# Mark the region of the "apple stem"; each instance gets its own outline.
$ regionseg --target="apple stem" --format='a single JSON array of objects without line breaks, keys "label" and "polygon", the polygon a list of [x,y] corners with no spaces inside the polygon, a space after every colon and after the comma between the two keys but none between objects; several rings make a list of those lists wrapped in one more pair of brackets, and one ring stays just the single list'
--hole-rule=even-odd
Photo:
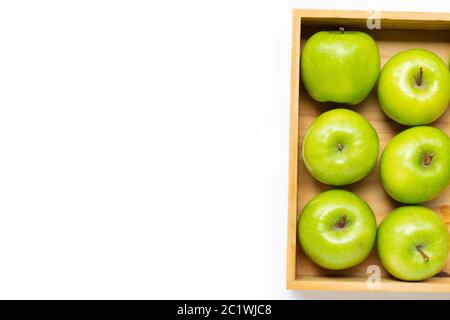
[{"label": "apple stem", "polygon": [[429,260],[429,256],[422,250],[422,246],[418,245],[420,246],[416,246],[416,248],[422,256],[425,262],[428,262]]},{"label": "apple stem", "polygon": [[426,167],[427,166],[431,165],[433,159],[433,155],[427,152],[424,155],[423,159],[423,163]]},{"label": "apple stem", "polygon": [[420,67],[419,72],[419,77],[417,81],[417,85],[420,86],[422,85],[423,77],[423,69],[424,68]]},{"label": "apple stem", "polygon": [[341,26],[342,27],[339,27],[340,32],[341,30],[341,34],[343,34],[345,29],[343,29],[345,28]]},{"label": "apple stem", "polygon": [[336,226],[339,228],[343,228],[345,227],[347,222],[347,218],[346,215],[343,215],[341,219],[337,222]]},{"label": "apple stem", "polygon": [[344,145],[340,143],[338,143],[337,146],[338,151],[342,151],[344,149]]}]

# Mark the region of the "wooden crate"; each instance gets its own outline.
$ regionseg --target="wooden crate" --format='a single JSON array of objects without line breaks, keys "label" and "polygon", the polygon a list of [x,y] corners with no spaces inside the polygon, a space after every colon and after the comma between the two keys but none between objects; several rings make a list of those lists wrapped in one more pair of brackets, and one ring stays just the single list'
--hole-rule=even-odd
[{"label": "wooden crate", "polygon": [[[375,250],[362,264],[346,270],[332,271],[324,269],[314,264],[304,255],[297,241],[297,224],[298,216],[309,199],[330,187],[320,183],[313,179],[305,168],[301,154],[301,145],[307,128],[318,115],[334,105],[329,103],[318,103],[311,98],[302,87],[300,76],[300,53],[305,41],[314,33],[321,30],[337,30],[341,25],[347,30],[360,30],[368,33],[377,41],[380,51],[382,65],[397,52],[412,48],[422,48],[431,50],[440,56],[445,62],[449,62],[450,50],[450,13],[423,13],[381,12],[381,30],[368,30],[366,21],[373,13],[362,11],[328,11],[295,9],[293,13],[291,89],[289,180],[287,284],[287,289],[304,290],[366,291],[450,292],[450,258],[440,274],[430,279],[420,282],[404,282],[395,279],[384,271],[377,257]],[[375,212],[378,223],[387,214],[400,205],[391,199],[384,191],[380,183],[378,168],[378,163],[375,169],[366,179],[344,188],[354,192],[366,200]],[[405,128],[386,117],[379,107],[375,88],[369,97],[359,105],[351,108],[366,117],[375,126],[380,138],[380,154],[387,142],[397,133]],[[450,187],[436,199],[426,204],[441,215],[446,224],[450,227]],[[378,265],[381,271],[381,286],[370,290],[366,283],[369,275],[367,268],[371,265]],[[450,107],[445,114],[433,124],[450,134]]]}]

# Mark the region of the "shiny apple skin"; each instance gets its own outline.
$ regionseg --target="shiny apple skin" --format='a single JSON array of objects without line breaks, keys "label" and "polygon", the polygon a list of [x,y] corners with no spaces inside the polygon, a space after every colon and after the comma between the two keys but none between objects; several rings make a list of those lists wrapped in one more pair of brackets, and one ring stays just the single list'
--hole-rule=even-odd
[{"label": "shiny apple skin", "polygon": [[376,83],[380,70],[380,56],[378,46],[372,37],[365,33],[357,31],[321,31],[310,37],[304,45],[301,58],[301,73],[303,82],[308,93],[315,101],[344,103],[355,106],[368,96]]},{"label": "shiny apple skin", "polygon": [[[428,126],[420,126],[407,129],[394,137],[387,145],[382,154],[380,164],[380,173],[382,184],[387,193],[394,199],[399,202],[407,204],[417,204],[429,201],[438,196],[450,184],[450,139],[446,133],[439,129]],[[429,166],[423,165],[423,158],[426,152],[433,154],[433,160]]]},{"label": "shiny apple skin", "polygon": [[[446,65],[439,56],[427,50],[419,49],[412,49],[396,54],[386,63],[381,72],[378,85],[378,97],[381,108],[388,117],[401,124],[409,126],[426,125],[434,121],[444,113],[450,102],[450,73]],[[422,68],[422,81],[420,86],[417,82],[420,74],[420,68]]]},{"label": "shiny apple skin", "polygon": [[[328,269],[337,270],[348,268],[357,265],[367,258],[375,244],[376,232],[377,227],[375,217],[372,210],[366,202],[355,194],[345,190],[336,189],[323,192],[310,200],[301,213],[298,223],[298,236],[299,242],[305,253],[310,259],[320,266]],[[345,214],[348,224],[343,228],[336,227],[336,223],[341,219]]]},{"label": "shiny apple skin", "polygon": [[[378,229],[377,238],[377,249],[380,260],[385,269],[392,275],[400,280],[411,281],[418,281],[426,279],[433,276],[442,270],[447,260],[448,256],[449,233],[446,226],[435,212],[428,208],[417,206],[404,206],[396,209],[385,217],[382,221]],[[417,248],[419,246],[428,259],[427,261]]]},{"label": "shiny apple skin", "polygon": [[[371,124],[361,115],[353,111],[346,109],[334,109],[324,113],[317,117],[307,131],[303,144],[302,153],[305,165],[311,175],[321,182],[326,184],[338,186],[347,185],[363,179],[374,167],[378,158],[379,146],[379,141],[377,133]],[[343,149],[339,152],[338,145],[343,145]]]}]

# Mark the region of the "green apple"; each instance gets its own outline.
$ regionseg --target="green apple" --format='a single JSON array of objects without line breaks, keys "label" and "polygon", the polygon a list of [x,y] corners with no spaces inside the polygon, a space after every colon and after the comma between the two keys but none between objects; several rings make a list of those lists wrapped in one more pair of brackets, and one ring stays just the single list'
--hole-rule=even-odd
[{"label": "green apple", "polygon": [[339,186],[353,183],[365,177],[374,167],[378,158],[379,144],[378,136],[375,130],[372,126],[364,117],[353,111],[346,109],[334,109],[319,115],[308,129],[304,139],[302,153],[305,165],[311,175],[321,182],[326,184]]},{"label": "green apple", "polygon": [[390,274],[399,279],[407,281],[417,281],[426,279],[438,273],[444,266],[446,262],[448,254],[448,250],[449,234],[446,226],[434,211],[425,207],[415,206],[404,206],[396,209],[385,218],[383,220],[378,228],[377,239],[378,254],[381,262],[384,267]]},{"label": "green apple", "polygon": [[450,139],[447,134],[439,129],[427,126],[420,126],[408,129],[395,136],[386,146],[381,156],[380,169],[381,181],[387,193],[394,199],[400,202],[408,204],[416,204],[425,202],[431,200],[440,194],[450,184]]},{"label": "green apple", "polygon": [[378,87],[378,96],[381,107],[385,114],[392,119],[404,125],[412,126],[429,124],[435,120],[444,113],[450,102],[450,73],[444,61],[432,52],[421,49],[412,49],[396,54],[386,63],[381,72]]},{"label": "green apple", "polygon": [[309,38],[303,47],[301,58],[301,76],[306,89],[312,98],[320,102],[333,102],[354,105],[359,103],[369,95],[377,80],[380,69],[380,57],[377,44],[368,34],[356,31],[344,31],[320,31]]},{"label": "green apple", "polygon": [[301,214],[298,223],[298,239],[303,250],[310,259],[322,267],[335,270],[349,268],[362,262],[370,253],[375,243],[376,233],[376,222],[375,217],[371,209],[365,201],[350,191],[336,189],[321,193],[308,202]]}]

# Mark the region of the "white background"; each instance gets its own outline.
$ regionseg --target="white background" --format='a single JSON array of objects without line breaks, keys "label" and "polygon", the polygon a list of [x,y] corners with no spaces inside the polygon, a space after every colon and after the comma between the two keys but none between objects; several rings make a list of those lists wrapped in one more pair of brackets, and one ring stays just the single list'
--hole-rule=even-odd
[{"label": "white background", "polygon": [[303,8],[424,11],[450,12],[450,2],[441,0],[377,1],[237,1],[98,1],[0,1],[0,298],[363,298],[450,298],[450,295],[299,292],[286,291],[285,284],[291,8]]}]

